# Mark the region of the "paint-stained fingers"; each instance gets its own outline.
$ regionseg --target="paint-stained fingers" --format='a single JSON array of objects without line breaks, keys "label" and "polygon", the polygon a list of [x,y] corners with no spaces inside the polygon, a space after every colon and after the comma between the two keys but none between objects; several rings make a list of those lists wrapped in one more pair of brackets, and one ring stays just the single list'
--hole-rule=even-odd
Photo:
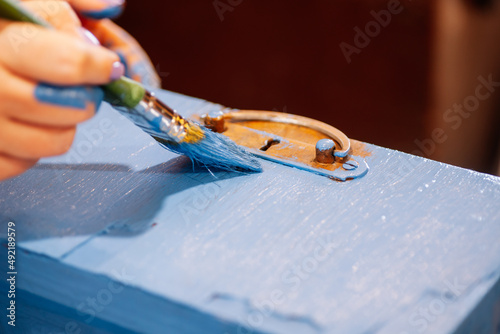
[{"label": "paint-stained fingers", "polygon": [[86,26],[99,40],[102,44],[119,55],[126,68],[126,76],[143,83],[151,87],[161,87],[161,80],[148,55],[136,40],[127,32],[110,20],[99,20],[101,21],[88,22]]},{"label": "paint-stained fingers", "polygon": [[[91,18],[94,16],[101,16],[105,18],[112,18],[118,15],[123,11],[125,4],[125,0],[54,0],[57,1],[66,2],[70,4],[75,10]],[[21,0],[27,3],[40,0]],[[42,0],[48,2],[53,0]],[[88,16],[87,13],[91,13]]]},{"label": "paint-stained fingers", "polygon": [[83,16],[92,19],[97,20],[107,18],[114,18],[119,16],[123,11],[125,4],[125,0],[65,0],[70,3],[75,10],[79,12]]},{"label": "paint-stained fingers", "polygon": [[4,180],[18,175],[22,173],[30,168],[35,165],[38,159],[22,159],[14,157],[1,153],[0,154],[0,180]]},{"label": "paint-stained fingers", "polygon": [[63,32],[52,30],[26,23],[16,23],[0,20],[0,66],[4,66],[12,72],[33,80],[63,85],[94,84],[104,84],[118,78],[124,73],[124,69],[115,53],[99,46],[92,45]]},{"label": "paint-stained fingers", "polygon": [[73,126],[92,117],[102,101],[103,93],[101,89],[97,87],[84,87],[80,86],[56,87],[51,89],[50,85],[38,83],[19,77],[0,67],[0,82],[2,82],[2,89],[0,89],[0,116],[10,118],[30,123],[51,126]]},{"label": "paint-stained fingers", "polygon": [[25,123],[10,119],[3,119],[0,123],[0,153],[2,153],[16,158],[32,160],[44,157],[59,155],[68,151],[72,144],[76,129],[76,127],[47,127]]}]

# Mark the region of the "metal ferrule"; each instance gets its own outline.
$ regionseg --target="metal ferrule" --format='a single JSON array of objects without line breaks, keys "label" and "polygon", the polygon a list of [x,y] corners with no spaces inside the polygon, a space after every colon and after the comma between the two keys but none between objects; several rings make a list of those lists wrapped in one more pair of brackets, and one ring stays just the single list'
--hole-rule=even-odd
[{"label": "metal ferrule", "polygon": [[119,108],[118,109],[146,132],[152,136],[161,138],[167,141],[179,143],[183,141],[187,134],[186,127],[187,121],[184,119],[172,109],[163,103],[155,97],[154,93],[147,91],[146,92],[140,103],[133,109]]}]

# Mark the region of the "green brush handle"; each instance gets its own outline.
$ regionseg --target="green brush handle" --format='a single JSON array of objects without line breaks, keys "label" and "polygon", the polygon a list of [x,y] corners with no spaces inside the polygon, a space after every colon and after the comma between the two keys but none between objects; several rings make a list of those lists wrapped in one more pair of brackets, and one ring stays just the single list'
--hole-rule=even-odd
[{"label": "green brush handle", "polygon": [[132,108],[136,107],[143,98],[145,96],[146,90],[141,84],[131,79],[122,76],[121,78],[101,87],[105,91],[104,100],[114,106],[119,106],[123,107]]},{"label": "green brush handle", "polygon": [[[114,81],[109,84],[101,86],[105,94],[104,100],[115,106],[120,106],[130,108],[134,108],[143,98],[146,92],[145,88],[140,83],[122,76],[120,79]],[[50,24],[38,17],[21,6],[18,2],[11,0],[0,0],[0,17],[9,20],[14,21],[31,23],[49,28],[51,28]]]},{"label": "green brush handle", "polygon": [[42,19],[37,17],[32,13],[27,10],[16,2],[11,0],[0,0],[0,17],[8,20],[22,22],[26,22],[35,24],[43,26],[47,28],[51,27],[47,22]]}]

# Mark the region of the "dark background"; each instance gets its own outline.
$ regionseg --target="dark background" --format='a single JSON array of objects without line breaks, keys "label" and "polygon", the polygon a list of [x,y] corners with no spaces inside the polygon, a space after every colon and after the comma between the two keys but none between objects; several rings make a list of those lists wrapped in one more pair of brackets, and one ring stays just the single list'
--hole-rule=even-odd
[{"label": "dark background", "polygon": [[241,109],[275,110],[312,117],[333,125],[346,133],[349,137],[387,147],[411,152],[416,149],[414,140],[424,134],[424,117],[428,102],[432,10],[428,1],[400,1],[405,10],[392,17],[391,23],[380,32],[361,53],[352,55],[352,63],[348,64],[339,46],[342,41],[354,45],[354,27],[364,28],[368,22],[374,20],[369,11],[387,9],[388,1],[284,1],[223,0],[219,2],[228,5],[232,10],[224,11],[222,20],[214,6],[214,1],[128,1],[125,13],[116,21],[139,41],[150,56],[163,80],[163,88]]}]

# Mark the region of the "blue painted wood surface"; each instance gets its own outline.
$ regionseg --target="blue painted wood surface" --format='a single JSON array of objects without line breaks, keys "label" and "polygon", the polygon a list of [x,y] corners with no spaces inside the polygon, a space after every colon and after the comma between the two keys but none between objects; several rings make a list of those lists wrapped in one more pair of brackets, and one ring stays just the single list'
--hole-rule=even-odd
[{"label": "blue painted wood surface", "polygon": [[[496,331],[500,318],[500,179],[368,144],[370,173],[359,180],[336,182],[321,176],[262,160],[264,172],[260,174],[245,174],[211,171],[193,166],[189,160],[164,150],[149,137],[109,107],[103,105],[98,116],[81,126],[71,152],[64,156],[42,160],[36,167],[19,177],[0,184],[0,227],[10,220],[16,222],[18,241],[18,331],[86,333],[92,328],[101,333],[123,330],[154,333],[488,333]],[[207,112],[218,105],[168,92],[159,92],[160,96],[184,115]],[[2,266],[6,261],[6,248],[0,247]],[[0,237],[5,239],[6,227],[2,227]],[[7,291],[3,278],[0,291]],[[0,302],[4,304],[6,296],[1,292]],[[2,321],[3,331],[11,329]]]}]

